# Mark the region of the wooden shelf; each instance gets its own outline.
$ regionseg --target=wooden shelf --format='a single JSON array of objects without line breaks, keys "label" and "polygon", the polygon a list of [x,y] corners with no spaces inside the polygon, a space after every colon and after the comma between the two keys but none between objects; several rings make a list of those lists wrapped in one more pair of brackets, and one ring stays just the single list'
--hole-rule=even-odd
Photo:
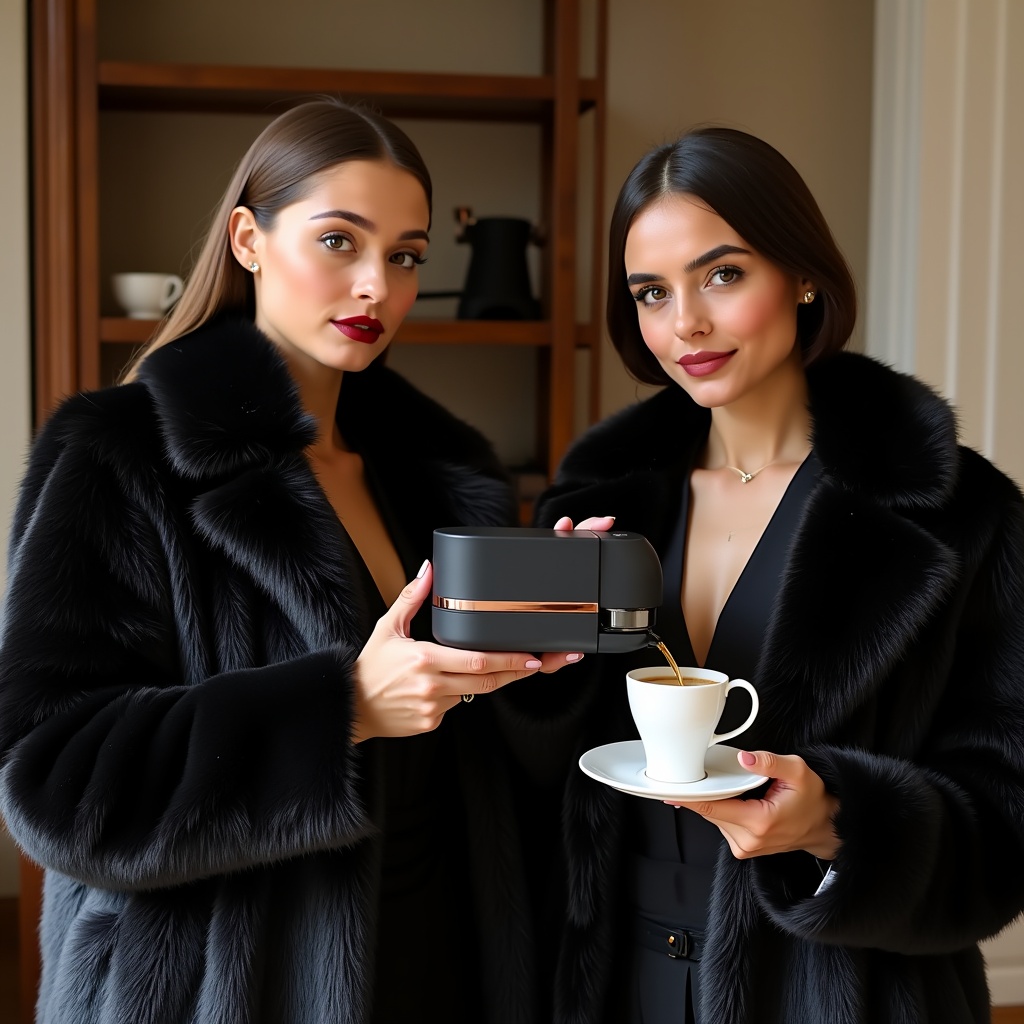
[{"label": "wooden shelf", "polygon": [[[436,320],[408,320],[400,327],[395,340],[402,344],[495,344],[546,347],[551,345],[552,329],[549,321]],[[157,327],[158,321],[118,317],[102,317],[100,321],[99,338],[101,343],[139,345],[148,341]],[[577,324],[575,347],[590,347],[593,333],[590,324]]]},{"label": "wooden shelf", "polygon": [[120,343],[141,344],[149,340],[156,328],[159,321],[121,317],[103,317],[100,321],[99,339],[101,343]]},{"label": "wooden shelf", "polygon": [[[386,71],[101,61],[96,69],[100,109],[268,113],[277,111],[293,100],[313,94],[338,93],[350,101],[368,100],[390,117],[472,120],[542,121],[552,114],[556,93],[553,75],[527,76],[400,72]],[[595,104],[599,86],[593,78],[579,80],[579,109],[584,112]]]}]

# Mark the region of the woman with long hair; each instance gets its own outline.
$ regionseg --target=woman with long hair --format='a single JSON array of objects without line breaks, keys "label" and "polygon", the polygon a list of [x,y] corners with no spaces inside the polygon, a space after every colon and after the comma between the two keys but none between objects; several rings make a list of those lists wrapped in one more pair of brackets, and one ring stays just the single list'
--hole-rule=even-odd
[{"label": "woman with long hair", "polygon": [[431,179],[411,140],[385,118],[324,98],[283,112],[253,143],[230,183],[181,300],[119,386],[70,398],[54,413],[35,441],[14,524],[0,659],[0,790],[4,820],[23,850],[45,867],[40,1023],[329,1024],[529,1020],[537,1004],[521,865],[506,808],[510,771],[486,695],[511,681],[566,662],[566,656],[456,651],[433,644],[419,610],[431,588],[431,531],[440,525],[510,525],[516,512],[505,474],[486,440],[380,363],[414,297],[430,229]]}]

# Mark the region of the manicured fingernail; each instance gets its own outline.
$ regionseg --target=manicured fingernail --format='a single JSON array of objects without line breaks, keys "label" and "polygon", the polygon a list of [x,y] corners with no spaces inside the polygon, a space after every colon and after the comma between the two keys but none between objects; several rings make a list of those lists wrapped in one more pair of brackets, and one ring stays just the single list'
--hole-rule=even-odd
[{"label": "manicured fingernail", "polygon": [[416,574],[416,579],[421,579],[424,575],[429,565],[429,559],[425,559]]},{"label": "manicured fingernail", "polygon": [[566,662],[574,662],[578,661],[582,659],[583,655],[582,653],[571,653],[566,655]]},{"label": "manicured fingernail", "polygon": [[756,764],[756,756],[750,752],[742,751],[739,756],[742,763],[749,766]]},{"label": "manicured fingernail", "polygon": [[542,665],[542,661],[535,659],[531,659],[525,663],[525,667],[529,669],[539,669]]}]

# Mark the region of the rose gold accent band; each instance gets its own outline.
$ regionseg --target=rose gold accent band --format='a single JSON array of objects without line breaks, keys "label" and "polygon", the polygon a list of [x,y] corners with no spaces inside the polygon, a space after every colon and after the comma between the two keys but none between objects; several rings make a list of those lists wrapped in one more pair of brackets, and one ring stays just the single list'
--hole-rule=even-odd
[{"label": "rose gold accent band", "polygon": [[433,605],[439,609],[462,611],[507,612],[590,613],[598,613],[598,602],[563,602],[471,600],[449,598],[436,595],[433,598]]}]

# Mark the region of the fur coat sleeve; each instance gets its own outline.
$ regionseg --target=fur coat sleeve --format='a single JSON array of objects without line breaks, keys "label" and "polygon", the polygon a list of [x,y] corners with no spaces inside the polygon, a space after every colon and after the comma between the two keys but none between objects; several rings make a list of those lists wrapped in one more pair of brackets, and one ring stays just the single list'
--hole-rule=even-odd
[{"label": "fur coat sleeve", "polygon": [[[33,859],[85,883],[107,889],[144,889],[171,885],[357,842],[371,831],[362,748],[349,743],[353,714],[352,665],[372,624],[365,621],[355,574],[337,522],[302,454],[313,435],[281,359],[251,327],[237,326],[225,335],[173,344],[148,359],[141,382],[71,399],[55,414],[34,445],[15,519],[0,657],[0,789],[3,814],[12,833]],[[508,522],[512,499],[487,443],[383,368],[345,399],[353,417],[409,536],[426,557],[432,527],[447,522]],[[421,451],[417,428],[438,447]],[[412,509],[404,488],[419,496]]]},{"label": "fur coat sleeve", "polygon": [[[886,615],[914,617],[913,596],[902,610],[882,594],[875,599],[888,607],[877,623],[883,652],[893,661],[871,705],[871,727],[865,721],[809,737],[801,754],[840,797],[840,809],[834,825],[841,845],[834,865],[834,881],[819,897],[794,900],[796,878],[804,872],[795,855],[760,858],[752,865],[753,884],[763,907],[776,924],[797,934],[849,946],[875,946],[900,953],[950,952],[998,932],[1024,909],[1024,879],[1018,869],[1024,855],[1024,508],[1018,490],[973,451],[960,450],[957,495],[947,514],[956,521],[956,544],[947,550],[950,578],[920,582],[945,591],[938,603],[942,613],[915,623],[913,643],[900,651],[884,652]],[[827,697],[839,710],[852,674],[834,670]],[[846,714],[855,720],[859,709],[851,702]],[[849,743],[835,742],[848,729],[852,733]]]},{"label": "fur coat sleeve", "polygon": [[35,446],[14,529],[0,682],[5,820],[31,856],[63,873],[104,888],[160,886],[231,870],[254,860],[280,858],[294,849],[298,835],[303,847],[355,841],[368,826],[356,788],[358,752],[344,741],[351,718],[350,689],[341,683],[357,651],[342,643],[280,663],[211,674],[198,685],[177,628],[201,629],[190,570],[179,562],[190,555],[167,542],[176,514],[161,492],[168,481],[147,480],[134,469],[157,438],[136,435],[117,448],[97,437],[108,410],[94,403],[133,397],[126,394],[74,400],[56,415]]}]

